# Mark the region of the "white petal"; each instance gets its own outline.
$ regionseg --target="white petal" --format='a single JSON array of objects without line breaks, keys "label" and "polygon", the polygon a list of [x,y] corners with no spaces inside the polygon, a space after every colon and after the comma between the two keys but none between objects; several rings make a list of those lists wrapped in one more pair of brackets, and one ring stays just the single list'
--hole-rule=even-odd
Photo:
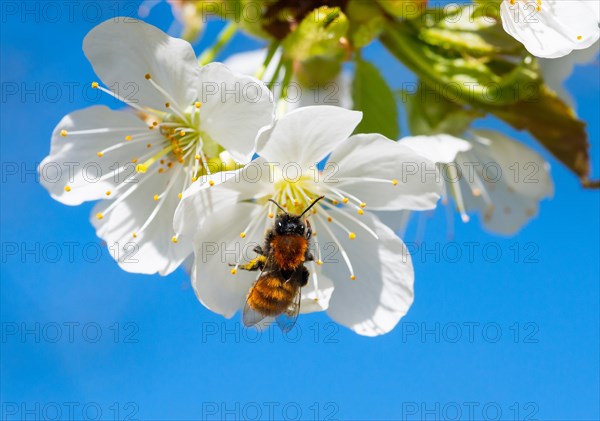
[{"label": "white petal", "polygon": [[[134,19],[120,17],[103,22],[90,31],[84,40],[83,46],[84,52],[93,66],[96,73],[107,87],[133,103],[163,111],[166,102],[171,102],[183,108],[192,104],[196,97],[195,89],[200,69],[197,63],[195,54],[190,44],[183,40],[170,37],[156,27]],[[144,77],[149,73],[153,81],[163,88],[172,98],[167,98],[161,93]]]},{"label": "white petal", "polygon": [[[220,218],[220,211],[225,208],[236,207],[238,202],[261,196],[266,196],[273,187],[269,180],[269,172],[261,157],[239,170],[230,172],[219,172],[207,177],[203,177],[186,189],[175,213],[174,222],[174,230],[179,233],[194,233],[201,228],[207,218]],[[214,184],[210,186],[211,180]]]},{"label": "white petal", "polygon": [[465,140],[446,134],[438,134],[440,135],[422,136],[406,137],[400,140],[399,144],[409,147],[423,156],[436,163],[449,163],[453,161],[458,153],[471,149],[470,143]]},{"label": "white petal", "polygon": [[[145,123],[132,113],[112,110],[104,106],[95,106],[74,112],[64,117],[53,132],[50,154],[44,159],[39,168],[41,183],[51,194],[54,199],[69,205],[77,205],[87,201],[106,198],[106,191],[114,192],[117,185],[127,180],[134,182],[138,178],[135,174],[135,165],[130,161],[147,153],[146,142],[125,142],[125,136],[137,133],[147,134],[149,131]],[[98,152],[119,143],[124,143],[123,146],[106,153],[102,157],[98,157]],[[148,138],[148,143],[162,142],[162,137],[156,132],[156,139]],[[115,168],[126,166],[122,172],[114,173]],[[78,134],[77,131],[96,131],[88,134]],[[61,136],[62,130],[66,130],[66,137]],[[70,191],[64,191],[67,186]]]},{"label": "white petal", "polygon": [[575,103],[569,91],[565,88],[564,83],[571,75],[576,65],[583,65],[588,64],[598,59],[598,55],[600,51],[600,42],[597,42],[587,49],[581,50],[576,50],[564,57],[555,59],[542,59],[538,60],[541,72],[544,78],[545,83],[563,99],[568,104],[575,109]]},{"label": "white petal", "polygon": [[[490,130],[476,130],[472,132],[480,142],[487,144],[487,148],[476,144],[478,150],[488,154],[502,169],[502,180],[509,186],[517,192],[539,200],[553,195],[554,189],[552,179],[550,175],[550,167],[543,157],[536,152],[520,143],[505,136],[499,132]],[[515,169],[516,164],[519,168],[518,175]]]},{"label": "white petal", "polygon": [[[91,220],[97,231],[97,235],[105,241],[113,257],[122,269],[129,272],[167,275],[176,269],[192,251],[192,236],[180,235],[177,243],[173,243],[172,239],[175,234],[172,227],[173,215],[179,200],[178,196],[184,181],[184,171],[180,171],[176,178],[172,179],[166,174],[160,174],[156,173],[149,179],[135,187],[135,191],[123,200],[110,212],[106,212],[107,207],[111,205],[112,201],[104,201],[96,205],[92,213]],[[154,210],[162,202],[160,209],[150,224],[143,232],[139,231]],[[160,198],[160,202],[154,200],[153,195],[162,193],[169,182],[174,184],[166,196]],[[96,218],[96,213],[103,213],[104,217],[100,219]],[[137,238],[133,237],[133,232],[137,232]]]},{"label": "white petal", "polygon": [[257,153],[270,162],[274,162],[283,165],[290,162],[299,164],[302,168],[307,168],[321,161],[341,143],[348,138],[362,119],[362,113],[331,106],[313,106],[296,109],[276,121],[272,127],[261,132],[257,139]]},{"label": "white petal", "polygon": [[404,238],[407,227],[414,212],[406,210],[407,211],[376,211],[372,213],[379,218],[381,222],[388,226],[397,235],[402,238]]},{"label": "white petal", "polygon": [[265,217],[265,222],[261,224],[254,234],[248,233],[247,238],[241,239],[239,234],[244,231],[251,219],[255,218],[264,209],[259,206],[246,203],[240,203],[220,210],[213,223],[208,223],[198,232],[194,241],[195,261],[192,282],[198,298],[210,310],[229,318],[244,306],[247,295],[252,285],[256,280],[259,273],[238,270],[236,275],[231,274],[231,264],[235,264],[242,251],[242,264],[256,256],[252,249],[257,245],[262,245],[266,224],[273,221]]},{"label": "white petal", "polygon": [[[335,288],[329,304],[328,313],[334,320],[365,336],[374,336],[383,334],[392,330],[409,309],[413,301],[413,289],[414,273],[411,259],[403,242],[387,227],[374,216],[365,215],[365,221],[376,233],[379,238],[375,239],[364,230],[356,227],[357,238],[349,241],[347,235],[333,224],[328,224],[348,254],[353,266],[356,279],[351,281],[349,272],[339,251],[326,260],[323,266],[323,272],[333,280]],[[325,244],[334,244],[326,229],[315,219],[312,223],[317,226],[321,247]]]},{"label": "white petal", "polygon": [[[473,188],[480,190],[478,185],[470,182],[468,173],[463,173],[464,176],[460,183],[463,194],[466,210],[479,210],[482,215],[484,226],[492,232],[504,235],[511,235],[517,232],[532,218],[537,215],[540,201],[553,195],[553,184],[550,174],[550,168],[543,158],[529,148],[498,133],[489,131],[476,131],[477,141],[473,143],[474,147],[471,153],[466,157],[459,156],[458,162],[466,161],[478,165],[472,168],[482,170],[485,166],[487,170],[479,177],[490,200],[486,201],[484,194],[473,194]],[[472,157],[476,157],[476,162],[472,162]]]},{"label": "white petal", "polygon": [[303,314],[327,310],[334,288],[333,282],[325,274],[318,270],[314,263],[310,263],[307,268],[310,270],[310,276],[308,284],[302,288],[302,294],[300,312]]},{"label": "white petal", "polygon": [[[353,136],[334,150],[327,162],[328,176],[324,182],[351,194],[367,204],[368,209],[381,210],[416,210],[431,209],[435,207],[442,188],[442,181],[437,172],[435,164],[410,148],[378,134],[363,134]],[[339,180],[339,184],[335,184],[333,180]]]},{"label": "white petal", "polygon": [[260,129],[271,124],[274,117],[274,103],[270,92],[264,83],[252,77],[234,73],[221,63],[212,63],[202,68],[199,81],[197,87],[200,99],[203,104],[200,111],[201,125],[201,130],[206,133],[215,141],[227,149],[236,161],[244,163],[251,159],[256,137]]},{"label": "white petal", "polygon": [[[235,54],[224,60],[223,64],[233,71],[239,73],[247,75],[255,75],[261,67],[265,60],[267,53],[267,49],[259,49]],[[270,81],[276,69],[281,56],[281,51],[277,50],[263,75],[263,80]]]},{"label": "white petal", "polygon": [[503,27],[509,34],[522,43],[530,53],[538,57],[549,58],[555,58],[564,56],[575,50],[588,48],[599,39],[600,31],[598,24],[597,0],[543,0],[540,11],[536,11],[537,3],[533,1],[517,1],[513,5],[509,0],[505,0],[501,3],[500,10]]},{"label": "white petal", "polygon": [[[318,105],[325,105],[336,106],[348,109],[352,109],[353,105],[351,85],[352,81],[352,74],[348,72],[342,72],[337,78],[317,89],[312,89],[298,86],[298,93],[296,97],[291,96],[286,99],[288,112],[297,108]],[[289,92],[295,92],[291,87]]]}]

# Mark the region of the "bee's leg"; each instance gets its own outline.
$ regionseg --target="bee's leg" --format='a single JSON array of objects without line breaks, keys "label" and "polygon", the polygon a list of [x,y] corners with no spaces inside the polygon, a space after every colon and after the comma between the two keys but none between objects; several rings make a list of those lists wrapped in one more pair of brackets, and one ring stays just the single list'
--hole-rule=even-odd
[{"label": "bee's leg", "polygon": [[[263,270],[266,260],[266,256],[260,255],[259,256],[249,262],[248,263],[239,265],[239,268],[243,270],[252,271]],[[231,264],[228,265],[231,266],[235,266],[237,265]]]},{"label": "bee's leg", "polygon": [[299,278],[299,282],[301,287],[303,287],[307,285],[309,278],[310,274],[308,270],[305,266],[303,266],[299,269],[300,273],[298,274]]},{"label": "bee's leg", "polygon": [[307,251],[305,253],[304,260],[307,262],[314,261],[314,256],[307,248]]},{"label": "bee's leg", "polygon": [[267,254],[263,251],[263,248],[259,245],[258,245],[252,250],[259,255],[264,256]]}]

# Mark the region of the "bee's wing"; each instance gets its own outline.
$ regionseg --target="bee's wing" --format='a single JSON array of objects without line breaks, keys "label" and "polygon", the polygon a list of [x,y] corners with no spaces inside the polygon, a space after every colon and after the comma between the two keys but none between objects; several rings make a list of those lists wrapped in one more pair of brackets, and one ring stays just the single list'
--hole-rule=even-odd
[{"label": "bee's wing", "polygon": [[300,309],[301,295],[301,289],[299,286],[296,291],[295,295],[288,309],[278,316],[275,319],[278,325],[283,332],[287,333],[292,330],[297,320],[299,313]]},{"label": "bee's wing", "polygon": [[252,327],[260,324],[267,316],[259,312],[252,308],[247,299],[243,311],[243,316],[242,318],[244,326],[248,327]]}]

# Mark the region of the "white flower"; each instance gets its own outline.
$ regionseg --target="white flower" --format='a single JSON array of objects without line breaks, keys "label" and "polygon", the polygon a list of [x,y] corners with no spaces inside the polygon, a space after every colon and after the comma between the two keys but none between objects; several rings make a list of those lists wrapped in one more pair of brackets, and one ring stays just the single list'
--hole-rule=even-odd
[{"label": "white flower", "polygon": [[555,58],[564,56],[575,50],[588,48],[599,39],[600,33],[598,26],[600,19],[600,2],[596,0],[502,0],[500,7],[500,12],[503,28],[508,33],[524,45],[527,50],[534,56],[545,58]]},{"label": "white flower", "polygon": [[[332,81],[319,88],[304,87],[295,81],[292,81],[292,85],[288,90],[288,98],[285,98],[286,112],[302,107],[316,105],[329,105],[342,107],[348,109],[352,109],[353,105],[352,100],[351,87],[352,75],[346,72],[342,72]],[[247,75],[255,75],[261,68],[267,55],[267,49],[262,49],[235,54],[225,60],[224,64],[232,70]],[[268,83],[272,81],[282,52],[278,49],[264,72],[262,79]],[[276,98],[281,97],[281,85],[284,77],[280,75],[273,89]]]},{"label": "white flower", "polygon": [[[360,121],[362,113],[329,106],[311,106],[297,109],[285,115],[270,128],[262,132],[257,139],[257,152],[261,157],[224,182],[211,188],[194,184],[186,193],[175,215],[175,229],[179,232],[198,231],[195,243],[196,263],[191,277],[198,297],[207,308],[229,318],[243,307],[248,293],[257,275],[238,269],[239,265],[256,256],[252,251],[255,244],[262,244],[266,228],[272,227],[278,209],[267,199],[273,199],[285,207],[290,213],[299,214],[317,197],[325,194],[326,198],[317,204],[308,218],[312,224],[315,261],[306,263],[311,275],[308,285],[303,289],[301,312],[327,311],[334,320],[363,335],[372,336],[389,332],[409,309],[413,299],[413,270],[411,260],[403,243],[394,233],[367,210],[431,209],[436,205],[442,187],[435,176],[435,164],[409,149],[378,134],[350,136]],[[206,218],[198,214],[197,209],[206,208],[206,203],[212,203],[214,212]],[[329,156],[323,172],[316,171],[315,165]],[[427,169],[430,176],[423,178]]]},{"label": "white flower", "polygon": [[495,131],[481,130],[472,132],[472,136],[466,140],[447,135],[421,136],[404,138],[399,143],[411,148],[439,164],[441,173],[446,182],[446,191],[443,202],[448,195],[452,196],[464,222],[470,221],[467,212],[478,211],[483,215],[484,226],[492,232],[505,235],[510,235],[515,233],[537,214],[540,200],[553,196],[553,183],[551,178],[549,165],[540,155],[523,145]]},{"label": "white flower", "polygon": [[540,70],[543,76],[545,83],[553,90],[569,105],[574,108],[575,104],[571,95],[565,87],[564,83],[571,75],[576,65],[584,65],[596,61],[597,66],[598,55],[600,51],[600,42],[597,42],[587,49],[574,51],[564,57],[556,59],[539,59]]},{"label": "white flower", "polygon": [[269,91],[256,79],[236,74],[217,62],[200,68],[190,43],[169,37],[157,28],[139,21],[116,19],[99,24],[85,38],[83,48],[94,69],[108,89],[95,82],[91,86],[127,103],[134,110],[115,111],[103,106],[95,106],[66,115],[53,132],[50,155],[41,163],[40,170],[50,165],[63,169],[55,178],[43,177],[42,183],[56,200],[69,205],[77,205],[85,201],[106,199],[96,205],[92,217],[97,233],[109,246],[122,269],[133,272],[169,274],[192,252],[191,239],[174,235],[172,228],[173,215],[182,193],[198,176],[251,160],[256,135],[261,128],[272,123],[274,108]]}]

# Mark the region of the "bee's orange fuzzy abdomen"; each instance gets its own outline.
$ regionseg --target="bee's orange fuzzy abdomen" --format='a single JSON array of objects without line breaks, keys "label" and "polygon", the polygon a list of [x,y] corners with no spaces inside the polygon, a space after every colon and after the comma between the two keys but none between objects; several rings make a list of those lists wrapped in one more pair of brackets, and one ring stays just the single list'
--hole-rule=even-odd
[{"label": "bee's orange fuzzy abdomen", "polygon": [[291,283],[285,282],[275,276],[265,275],[259,279],[255,286],[251,291],[248,298],[248,302],[253,309],[266,316],[274,317],[286,311],[290,303],[296,292],[296,286]]},{"label": "bee's orange fuzzy abdomen", "polygon": [[304,263],[305,259],[305,254],[308,246],[308,242],[305,237],[294,235],[281,235],[274,237],[270,244],[273,251],[273,257],[278,267],[279,267],[283,270],[294,270]]}]

